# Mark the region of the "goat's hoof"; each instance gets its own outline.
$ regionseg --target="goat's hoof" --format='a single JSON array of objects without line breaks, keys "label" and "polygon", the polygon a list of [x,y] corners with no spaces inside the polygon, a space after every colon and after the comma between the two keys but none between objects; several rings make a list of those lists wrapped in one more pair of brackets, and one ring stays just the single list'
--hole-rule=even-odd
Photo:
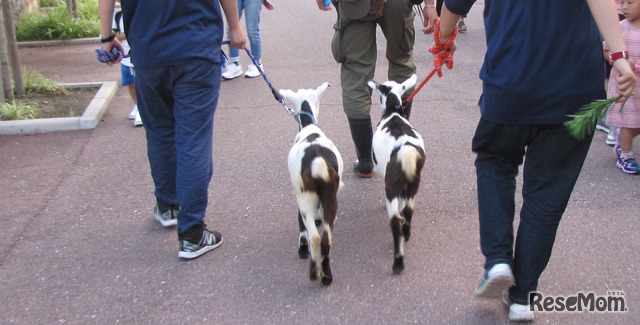
[{"label": "goat's hoof", "polygon": [[[309,271],[309,277],[311,281],[316,281],[318,278],[318,271],[316,267],[312,266]],[[311,261],[311,263],[316,263],[312,261]]]},{"label": "goat's hoof", "polygon": [[321,279],[322,284],[325,285],[330,285],[332,282],[332,277],[330,276],[323,275]]},{"label": "goat's hoof", "polygon": [[308,258],[309,254],[309,250],[308,245],[300,245],[298,252],[299,257],[302,259],[304,259]]},{"label": "goat's hoof", "polygon": [[408,243],[411,233],[411,228],[410,224],[406,223],[405,223],[402,228],[403,234],[406,243],[407,241]]},{"label": "goat's hoof", "polygon": [[404,264],[403,257],[397,257],[394,259],[394,263],[392,268],[395,275],[396,274],[400,274],[404,269]]}]

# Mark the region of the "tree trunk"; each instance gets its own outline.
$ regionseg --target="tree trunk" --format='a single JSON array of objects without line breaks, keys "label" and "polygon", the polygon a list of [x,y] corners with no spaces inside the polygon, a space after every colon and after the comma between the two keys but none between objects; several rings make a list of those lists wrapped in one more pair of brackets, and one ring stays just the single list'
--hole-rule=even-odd
[{"label": "tree trunk", "polygon": [[78,18],[77,0],[67,0],[67,7],[69,15],[72,18]]},{"label": "tree trunk", "polygon": [[[0,79],[2,79],[2,89],[3,94],[2,99],[8,101],[12,102],[14,99],[13,90],[11,86],[10,72],[9,69],[6,48],[6,41],[4,23],[4,14],[0,14],[0,70],[2,75]],[[7,0],[1,0],[4,1],[9,1]]]},{"label": "tree trunk", "polygon": [[20,98],[24,97],[25,92],[23,79],[16,38],[15,33],[15,25],[13,19],[13,11],[11,3],[11,0],[2,0],[2,6],[4,22],[4,26],[6,31],[7,48],[9,59],[11,63],[11,67],[14,84],[14,89],[16,97]]}]

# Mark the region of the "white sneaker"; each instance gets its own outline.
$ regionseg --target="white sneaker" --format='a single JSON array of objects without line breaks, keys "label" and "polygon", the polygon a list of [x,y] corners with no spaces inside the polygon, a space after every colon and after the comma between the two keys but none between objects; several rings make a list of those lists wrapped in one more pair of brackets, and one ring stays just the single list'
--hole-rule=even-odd
[{"label": "white sneaker", "polygon": [[225,70],[226,71],[222,73],[222,77],[225,79],[233,79],[242,75],[243,71],[241,65],[238,63],[232,63],[228,64]]},{"label": "white sneaker", "polygon": [[509,307],[509,312],[508,316],[510,321],[517,322],[529,322],[534,320],[534,314],[531,310],[529,305],[524,305],[511,302],[508,291],[505,291],[503,295],[503,302]]},{"label": "white sneaker", "polygon": [[128,114],[128,118],[132,120],[135,119],[136,115],[138,111],[138,109],[137,105],[134,105],[129,115]]},{"label": "white sneaker", "polygon": [[134,122],[134,126],[142,126],[143,124],[141,117],[138,110],[136,110],[135,115]]},{"label": "white sneaker", "polygon": [[[260,72],[254,64],[250,64],[248,67],[247,71],[245,73],[245,77],[250,78],[252,78],[260,76],[261,74]],[[262,71],[264,71],[262,64],[260,62],[259,66]]]}]

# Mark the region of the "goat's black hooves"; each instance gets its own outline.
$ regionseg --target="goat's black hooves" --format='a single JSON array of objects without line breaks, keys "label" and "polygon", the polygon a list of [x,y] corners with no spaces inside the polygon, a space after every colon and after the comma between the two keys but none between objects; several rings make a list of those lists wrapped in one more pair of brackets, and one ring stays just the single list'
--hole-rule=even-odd
[{"label": "goat's black hooves", "polygon": [[330,285],[332,282],[332,277],[324,276],[322,276],[321,281],[323,285]]},{"label": "goat's black hooves", "polygon": [[310,268],[309,277],[309,278],[311,281],[315,281],[318,280],[318,273],[316,268]]},{"label": "goat's black hooves", "polygon": [[394,261],[393,267],[392,267],[394,274],[399,274],[404,270],[404,266],[403,257],[396,257]]},{"label": "goat's black hooves", "polygon": [[298,254],[301,259],[304,259],[308,258],[309,254],[309,250],[308,245],[302,245],[299,247]]}]

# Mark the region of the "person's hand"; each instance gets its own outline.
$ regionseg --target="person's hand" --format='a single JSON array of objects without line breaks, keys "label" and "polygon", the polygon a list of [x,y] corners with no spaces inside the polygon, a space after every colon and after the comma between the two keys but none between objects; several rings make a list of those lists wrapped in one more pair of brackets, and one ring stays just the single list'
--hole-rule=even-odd
[{"label": "person's hand", "polygon": [[102,46],[107,53],[111,53],[113,47],[118,48],[121,54],[120,55],[116,60],[109,62],[105,62],[106,65],[112,66],[117,64],[120,63],[123,58],[125,54],[124,48],[120,42],[117,38],[115,38],[110,42],[102,43]]},{"label": "person's hand", "polygon": [[423,15],[425,18],[423,24],[424,28],[422,30],[424,34],[429,34],[433,33],[435,26],[436,23],[439,19],[436,9],[435,5],[426,5],[423,9]]},{"label": "person's hand", "polygon": [[246,45],[246,35],[242,29],[240,28],[236,28],[238,29],[230,29],[229,34],[230,40],[230,44],[229,46],[234,48],[241,49],[245,49]]},{"label": "person's hand", "polygon": [[[323,11],[328,11],[332,10],[331,3],[330,1],[324,0],[316,0],[318,8]],[[325,5],[326,2],[326,7]]]},{"label": "person's hand", "polygon": [[624,101],[634,94],[637,78],[634,72],[635,66],[635,62],[631,59],[619,59],[613,62],[613,68],[611,72],[615,79],[616,84],[618,93],[622,97],[620,101]]}]

